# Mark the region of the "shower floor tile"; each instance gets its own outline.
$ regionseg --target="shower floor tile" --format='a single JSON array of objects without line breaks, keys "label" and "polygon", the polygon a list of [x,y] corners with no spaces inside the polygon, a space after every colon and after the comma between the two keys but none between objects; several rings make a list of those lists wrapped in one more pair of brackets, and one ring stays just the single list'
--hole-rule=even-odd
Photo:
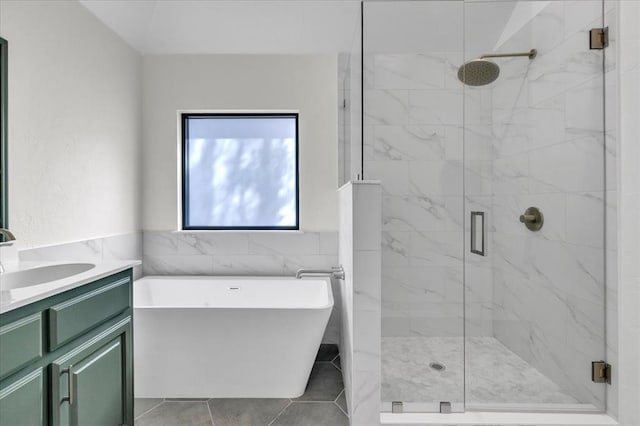
[{"label": "shower floor tile", "polygon": [[[463,339],[455,337],[382,337],[382,401],[429,402],[449,401],[453,403],[460,403],[464,401],[464,358]],[[578,404],[577,400],[563,390],[555,383],[514,353],[493,337],[475,337],[466,339],[467,369],[466,394],[466,404]],[[431,367],[430,363],[441,363],[445,369],[439,371]]]}]

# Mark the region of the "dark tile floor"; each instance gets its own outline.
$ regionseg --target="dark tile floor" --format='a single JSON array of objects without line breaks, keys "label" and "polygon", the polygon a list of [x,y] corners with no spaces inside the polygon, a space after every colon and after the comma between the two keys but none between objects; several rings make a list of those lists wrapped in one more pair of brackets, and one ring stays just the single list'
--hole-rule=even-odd
[{"label": "dark tile floor", "polygon": [[211,426],[348,426],[347,410],[337,345],[323,345],[320,348],[304,394],[300,398],[290,399],[241,399],[229,398],[219,399],[215,398],[177,399],[135,399],[135,426],[171,426],[194,425]]}]

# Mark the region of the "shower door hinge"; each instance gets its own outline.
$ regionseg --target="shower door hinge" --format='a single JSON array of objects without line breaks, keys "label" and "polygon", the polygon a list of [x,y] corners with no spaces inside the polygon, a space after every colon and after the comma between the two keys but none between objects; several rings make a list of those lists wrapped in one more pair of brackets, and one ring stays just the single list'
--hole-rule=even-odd
[{"label": "shower door hinge", "polygon": [[592,381],[596,383],[604,383],[611,384],[611,365],[603,361],[593,361],[592,364]]},{"label": "shower door hinge", "polygon": [[607,26],[603,28],[594,28],[590,30],[590,49],[603,49],[609,46],[609,30]]}]

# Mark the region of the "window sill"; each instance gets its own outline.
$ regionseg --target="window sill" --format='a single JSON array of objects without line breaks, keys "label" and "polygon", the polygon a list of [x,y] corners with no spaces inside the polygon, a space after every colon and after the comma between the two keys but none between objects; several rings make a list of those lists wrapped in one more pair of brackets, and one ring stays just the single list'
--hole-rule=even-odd
[{"label": "window sill", "polygon": [[172,233],[181,234],[192,234],[196,233],[199,234],[203,233],[205,234],[209,233],[213,234],[218,233],[235,233],[240,234],[255,233],[278,234],[303,234],[307,231],[299,230],[237,230],[233,229],[225,230],[186,230],[180,229],[178,230],[171,231]]}]

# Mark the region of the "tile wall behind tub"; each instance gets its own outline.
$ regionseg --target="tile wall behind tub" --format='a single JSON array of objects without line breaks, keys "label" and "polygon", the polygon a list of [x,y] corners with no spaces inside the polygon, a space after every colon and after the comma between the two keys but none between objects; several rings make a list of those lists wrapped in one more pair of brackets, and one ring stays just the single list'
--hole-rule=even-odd
[{"label": "tile wall behind tub", "polygon": [[[448,52],[435,52],[426,54],[370,54],[365,61],[365,178],[381,180],[383,197],[382,264],[383,336],[462,336],[463,288],[462,283],[463,261],[463,88],[456,76],[458,67],[462,62],[462,53]],[[467,173],[474,176],[468,201],[490,204],[481,197],[490,194],[490,179],[485,178],[490,166],[490,115],[485,113],[469,117],[473,123],[473,160]],[[473,292],[468,300],[467,330],[469,335],[491,335],[491,271],[488,258],[480,258],[473,264],[480,273],[474,275]],[[473,101],[480,111],[490,111],[486,104],[490,101],[485,92],[471,93],[467,101]]]},{"label": "tile wall behind tub", "polygon": [[[238,275],[261,276],[293,276],[299,268],[316,268],[327,269],[338,265],[338,232],[197,232],[145,231],[143,235],[143,275]],[[334,307],[324,339],[324,343],[338,343],[340,325],[339,308],[340,304],[338,282],[333,280]]]},{"label": "tile wall behind tub", "polygon": [[[113,260],[142,260],[142,233],[138,232],[130,233],[54,245],[25,249],[19,251],[19,259],[22,261],[80,261],[93,262]],[[134,280],[142,276],[142,269],[139,265],[134,268]]]},{"label": "tile wall behind tub", "polygon": [[[500,62],[501,76],[493,86],[493,191],[494,333],[499,340],[582,402],[603,406],[602,386],[591,383],[589,373],[590,361],[604,357],[604,290],[605,164],[615,164],[614,153],[603,145],[603,100],[602,51],[589,50],[588,29],[602,25],[602,1],[565,1],[551,3],[499,49],[503,51],[525,51],[533,47],[540,52],[534,60],[507,59]],[[544,212],[545,224],[539,232],[529,232],[517,219],[528,206],[537,206]],[[615,205],[607,205],[606,217],[615,218]]]}]

